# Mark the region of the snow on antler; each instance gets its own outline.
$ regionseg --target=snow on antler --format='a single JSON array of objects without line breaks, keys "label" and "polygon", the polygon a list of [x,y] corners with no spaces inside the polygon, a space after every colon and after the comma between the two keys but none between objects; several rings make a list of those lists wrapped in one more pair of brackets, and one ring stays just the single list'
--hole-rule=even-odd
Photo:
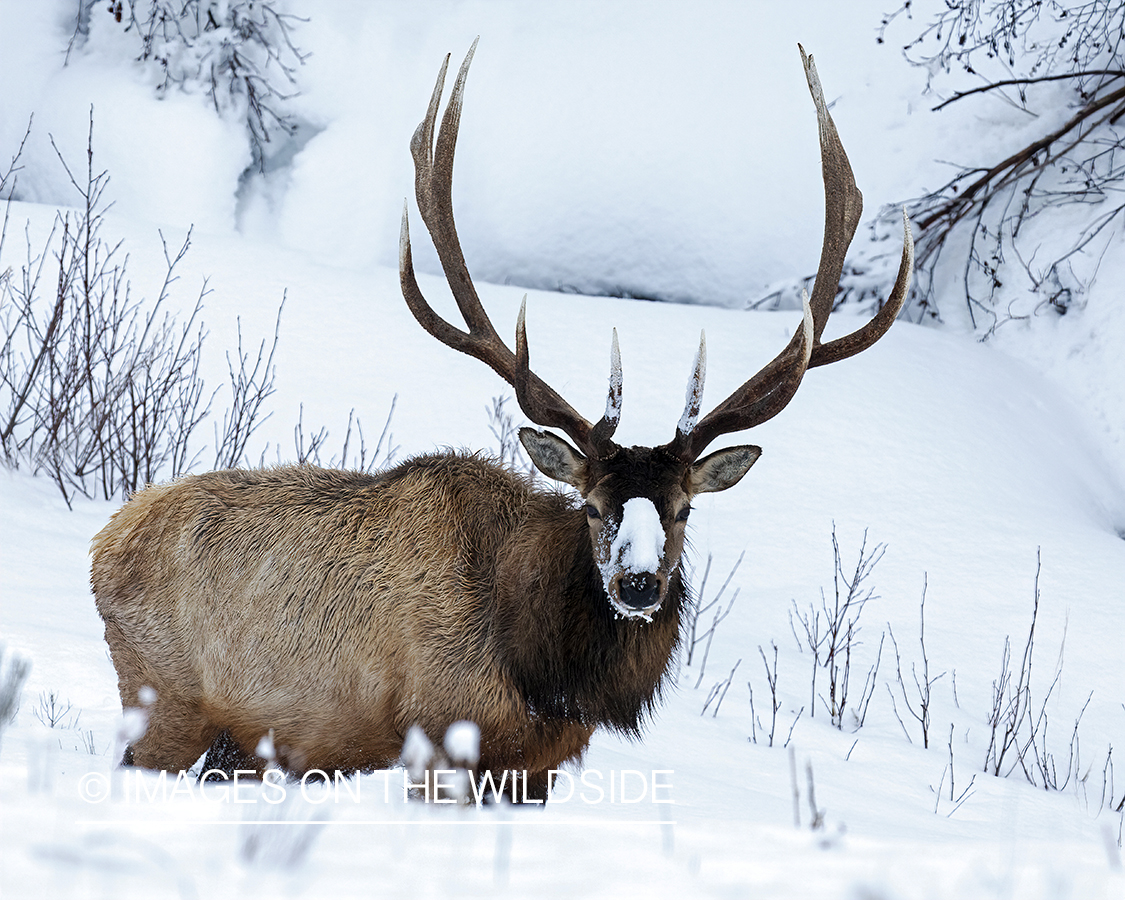
[{"label": "snow on antler", "polygon": [[617,332],[614,327],[612,334],[611,357],[610,367],[609,388],[604,416],[607,421],[615,425],[620,419],[622,400],[622,369]]},{"label": "snow on antler", "polygon": [[677,427],[679,432],[684,435],[690,434],[698,422],[701,407],[705,376],[706,364],[706,355],[705,332],[701,332],[700,344],[695,357],[692,375],[688,383],[685,399],[685,408]]}]

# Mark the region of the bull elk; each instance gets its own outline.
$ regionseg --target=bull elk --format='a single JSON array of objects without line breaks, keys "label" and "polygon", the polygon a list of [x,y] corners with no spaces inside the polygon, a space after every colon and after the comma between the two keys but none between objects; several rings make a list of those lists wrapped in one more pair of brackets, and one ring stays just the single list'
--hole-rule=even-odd
[{"label": "bull elk", "polygon": [[468,331],[442,320],[424,299],[414,276],[406,211],[400,241],[400,280],[406,303],[423,328],[445,345],[483,361],[511,385],[526,418],[570,437],[524,427],[518,437],[540,473],[574,488],[581,499],[537,488],[529,479],[477,455],[451,452],[419,456],[375,475],[303,466],[212,472],[146,488],[131,498],[93,540],[92,584],[126,709],[155,692],[145,733],[127,748],[123,762],[156,769],[184,770],[220,740],[253,769],[265,764],[254,756],[258,740],[272,728],[278,761],[287,771],[367,770],[395,765],[408,729],[417,724],[434,741],[456,720],[473,720],[481,732],[478,777],[523,770],[528,799],[546,795],[549,771],[581,756],[597,726],[635,735],[661,695],[688,594],[681,559],[688,516],[695,494],[732,488],[760,456],[760,447],[744,445],[700,455],[719,436],[752,428],[779,413],[794,395],[807,369],[836,362],[868,348],[888,330],[901,308],[911,278],[912,244],[908,222],[897,280],[889,300],[872,320],[848,336],[821,343],[862,203],[810,57],[800,50],[818,119],[826,208],[822,253],[811,299],[804,296],[802,323],[780,354],[701,419],[706,347],[701,339],[682,417],[670,442],[656,447],[621,447],[612,440],[621,409],[621,367],[614,335],[608,399],[603,417],[591,424],[530,369],[523,309],[519,312],[513,353],[492,326],[472,283],[456,233],[451,199],[452,169],[466,77],[476,44],[461,67],[434,140],[448,57],[442,67],[424,119],[412,137],[417,202]]}]

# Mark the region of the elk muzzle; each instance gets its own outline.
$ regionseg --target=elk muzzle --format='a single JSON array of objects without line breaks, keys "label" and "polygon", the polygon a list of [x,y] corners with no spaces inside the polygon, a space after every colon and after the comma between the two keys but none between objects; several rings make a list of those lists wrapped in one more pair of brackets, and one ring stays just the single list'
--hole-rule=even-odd
[{"label": "elk muzzle", "polygon": [[618,596],[623,605],[639,613],[654,611],[659,606],[660,600],[662,581],[658,576],[650,573],[635,573],[621,576],[618,581]]},{"label": "elk muzzle", "polygon": [[639,497],[628,500],[624,503],[619,523],[608,522],[602,537],[602,551],[606,556],[599,562],[607,595],[618,614],[631,618],[638,617],[648,619],[659,608],[667,589],[665,549],[666,534],[654,504],[647,498]]}]

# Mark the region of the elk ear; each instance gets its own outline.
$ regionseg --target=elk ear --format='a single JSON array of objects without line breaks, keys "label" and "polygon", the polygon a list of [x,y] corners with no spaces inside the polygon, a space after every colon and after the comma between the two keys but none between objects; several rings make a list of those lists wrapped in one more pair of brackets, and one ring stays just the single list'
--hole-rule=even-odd
[{"label": "elk ear", "polygon": [[569,484],[583,492],[588,460],[583,455],[564,440],[551,433],[524,427],[519,430],[519,438],[536,467],[549,478]]},{"label": "elk ear", "polygon": [[749,445],[742,445],[717,451],[694,463],[690,471],[691,493],[714,492],[728,489],[738,482],[760,456],[762,451],[760,447]]}]

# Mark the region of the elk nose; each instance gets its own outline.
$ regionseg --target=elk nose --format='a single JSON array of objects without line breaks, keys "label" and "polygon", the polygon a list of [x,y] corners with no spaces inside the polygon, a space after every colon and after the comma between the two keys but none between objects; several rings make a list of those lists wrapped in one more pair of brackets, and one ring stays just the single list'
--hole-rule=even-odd
[{"label": "elk nose", "polygon": [[624,604],[634,609],[647,609],[656,603],[659,584],[655,576],[647,573],[625,575],[620,584],[620,597]]}]

